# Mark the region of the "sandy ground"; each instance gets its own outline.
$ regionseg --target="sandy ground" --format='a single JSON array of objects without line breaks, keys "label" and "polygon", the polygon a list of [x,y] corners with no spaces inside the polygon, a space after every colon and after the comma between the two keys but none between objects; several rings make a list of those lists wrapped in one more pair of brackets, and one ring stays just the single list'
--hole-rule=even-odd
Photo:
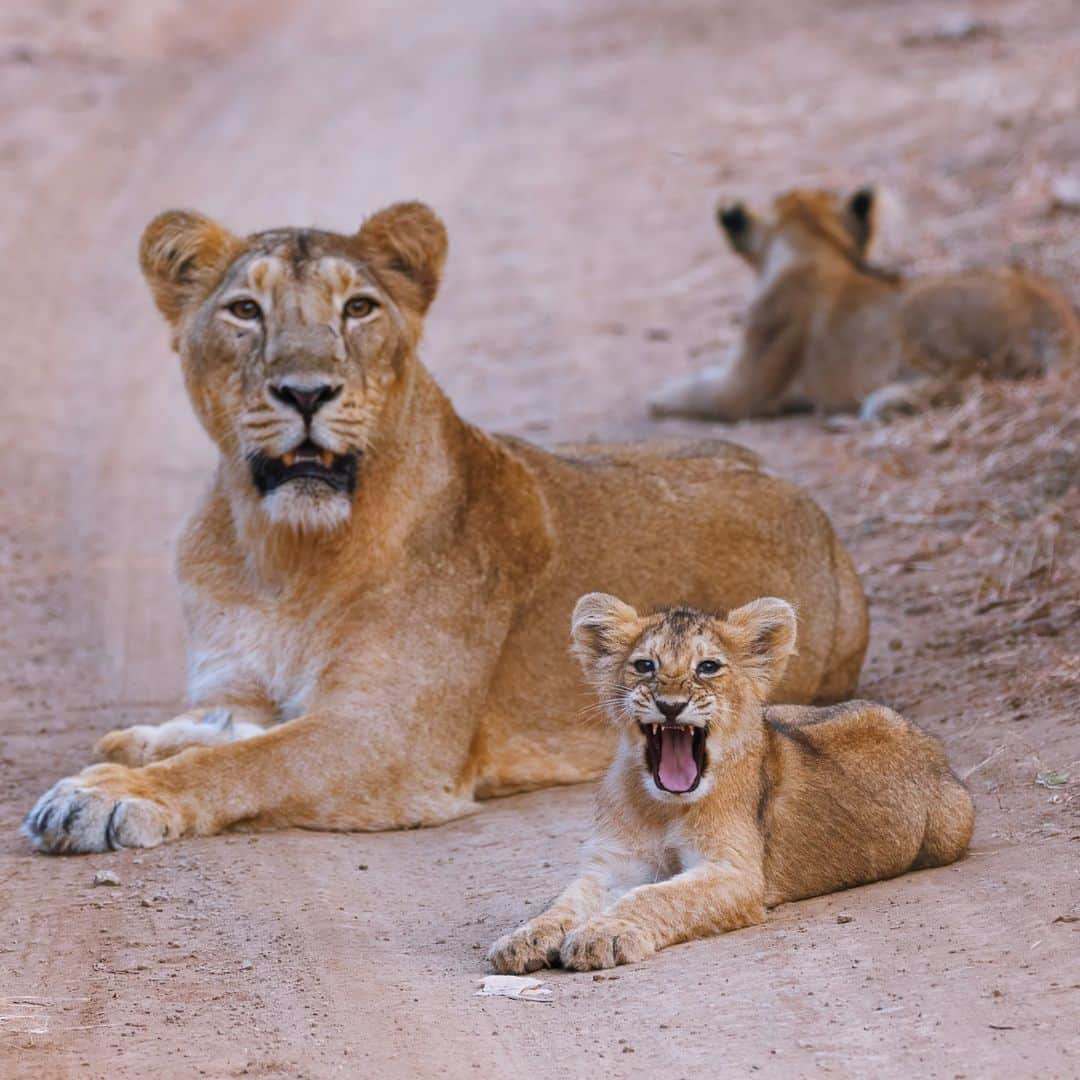
[{"label": "sandy ground", "polygon": [[[889,252],[910,269],[940,268],[1019,258],[1059,277],[1079,300],[1080,217],[1051,207],[1052,185],[1080,160],[1080,26],[1071,0],[978,4],[979,26],[962,41],[935,41],[933,30],[958,9],[936,3],[622,3],[582,0],[483,3],[78,3],[55,0],[6,13],[0,32],[1,401],[0,482],[0,1075],[5,1077],[282,1076],[798,1076],[1069,1077],[1080,1073],[1080,729],[1079,381],[985,392],[962,409],[876,430],[800,418],[727,430],[817,492],[864,573],[876,624],[862,692],[905,710],[941,736],[974,791],[980,817],[972,856],[956,866],[776,910],[765,926],[669,950],[646,964],[597,977],[553,973],[551,1005],[475,998],[485,945],[543,904],[571,874],[588,819],[589,789],[565,789],[490,803],[474,818],[432,831],[376,835],[235,835],[104,857],[33,857],[16,826],[43,788],[86,763],[95,737],[116,725],[170,717],[182,699],[183,642],[170,566],[171,541],[213,462],[134,264],[138,230],[161,207],[193,204],[241,230],[290,223],[348,228],[387,200],[421,196],[445,214],[453,242],[445,289],[432,313],[425,357],[468,418],[542,440],[680,431],[647,420],[642,402],[659,379],[707,362],[736,337],[750,282],[710,223],[720,194],[761,199],[792,183],[881,183],[898,196]],[[101,868],[118,875],[119,887],[93,887]]]}]

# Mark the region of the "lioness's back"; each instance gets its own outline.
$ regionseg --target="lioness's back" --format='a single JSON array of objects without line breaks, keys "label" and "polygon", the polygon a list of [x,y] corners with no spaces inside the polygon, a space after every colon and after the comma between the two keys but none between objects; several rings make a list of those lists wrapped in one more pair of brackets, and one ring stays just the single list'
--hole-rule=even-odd
[{"label": "lioness's back", "polygon": [[[866,645],[868,622],[862,586],[826,515],[807,493],[764,468],[754,452],[719,439],[624,446],[561,448],[554,456],[516,440],[512,445],[536,474],[562,548],[573,553],[573,571],[560,586],[558,619],[563,620],[579,594],[599,588],[633,597],[640,605],[658,607],[679,601],[714,610],[736,607],[765,592],[788,598],[801,609],[815,613],[781,687],[779,701],[835,700],[854,691]],[[821,574],[822,565],[833,567],[832,574]]]}]

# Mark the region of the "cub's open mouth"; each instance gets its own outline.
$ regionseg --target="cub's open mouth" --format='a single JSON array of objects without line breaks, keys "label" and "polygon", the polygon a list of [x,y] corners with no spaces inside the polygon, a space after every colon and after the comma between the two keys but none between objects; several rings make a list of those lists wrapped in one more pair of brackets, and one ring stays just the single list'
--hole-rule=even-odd
[{"label": "cub's open mouth", "polygon": [[356,487],[359,453],[336,454],[318,446],[308,438],[297,447],[277,458],[258,453],[252,455],[249,459],[253,480],[260,493],[265,496],[284,484],[298,480],[312,480],[325,484],[336,491],[352,494]]},{"label": "cub's open mouth", "polygon": [[646,763],[658,788],[671,793],[680,794],[689,793],[696,789],[704,773],[705,767],[705,747],[707,734],[704,728],[690,725],[660,724],[639,724],[646,738]]}]

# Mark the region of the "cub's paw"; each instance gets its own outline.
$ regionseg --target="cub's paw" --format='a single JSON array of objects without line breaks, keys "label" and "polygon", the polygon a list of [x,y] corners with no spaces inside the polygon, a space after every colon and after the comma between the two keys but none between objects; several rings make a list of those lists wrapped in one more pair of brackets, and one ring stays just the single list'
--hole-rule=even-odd
[{"label": "cub's paw", "polygon": [[496,941],[488,951],[487,958],[497,972],[505,974],[521,974],[557,965],[559,961],[560,951],[565,935],[563,925],[559,920],[541,918],[532,920]]},{"label": "cub's paw", "polygon": [[40,798],[23,822],[23,831],[38,851],[49,853],[80,853],[112,851],[125,847],[153,847],[180,832],[180,819],[160,802],[149,796],[149,784],[134,771],[115,764],[91,766],[77,776],[61,780]]},{"label": "cub's paw", "polygon": [[644,959],[656,951],[653,943],[646,931],[632,923],[623,920],[600,917],[592,920],[567,935],[563,943],[560,954],[562,965],[567,969],[581,971],[608,968],[623,964],[635,963]]}]

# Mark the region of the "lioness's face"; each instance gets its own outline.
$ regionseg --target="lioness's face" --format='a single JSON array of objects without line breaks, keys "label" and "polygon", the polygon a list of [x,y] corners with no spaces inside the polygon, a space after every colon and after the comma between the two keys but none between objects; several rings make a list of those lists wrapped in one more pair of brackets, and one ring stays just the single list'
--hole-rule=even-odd
[{"label": "lioness's face", "polygon": [[858,260],[865,258],[873,238],[875,220],[875,201],[873,189],[864,186],[845,200],[830,191],[794,189],[778,197],[768,213],[758,214],[741,203],[720,206],[717,211],[717,222],[734,250],[759,273],[769,271],[770,259],[779,246],[803,248],[822,242],[845,251]]},{"label": "lioness's face", "polygon": [[772,598],[758,600],[723,617],[690,609],[674,609],[643,617],[622,602],[602,594],[590,594],[578,602],[573,621],[574,648],[588,677],[597,689],[609,715],[639,755],[642,781],[649,793],[659,797],[701,795],[709,788],[709,761],[718,758],[739,739],[747,704],[763,699],[781,676],[795,639],[795,613],[784,601]]},{"label": "lioness's face", "polygon": [[190,395],[200,419],[238,474],[243,474],[269,520],[306,528],[332,528],[347,519],[363,475],[364,457],[392,417],[420,333],[420,319],[434,295],[445,251],[445,234],[437,218],[426,208],[411,204],[381,212],[353,236],[290,228],[236,239],[206,219],[187,214],[166,214],[152,222],[143,239],[143,266],[160,307],[173,324]]}]

